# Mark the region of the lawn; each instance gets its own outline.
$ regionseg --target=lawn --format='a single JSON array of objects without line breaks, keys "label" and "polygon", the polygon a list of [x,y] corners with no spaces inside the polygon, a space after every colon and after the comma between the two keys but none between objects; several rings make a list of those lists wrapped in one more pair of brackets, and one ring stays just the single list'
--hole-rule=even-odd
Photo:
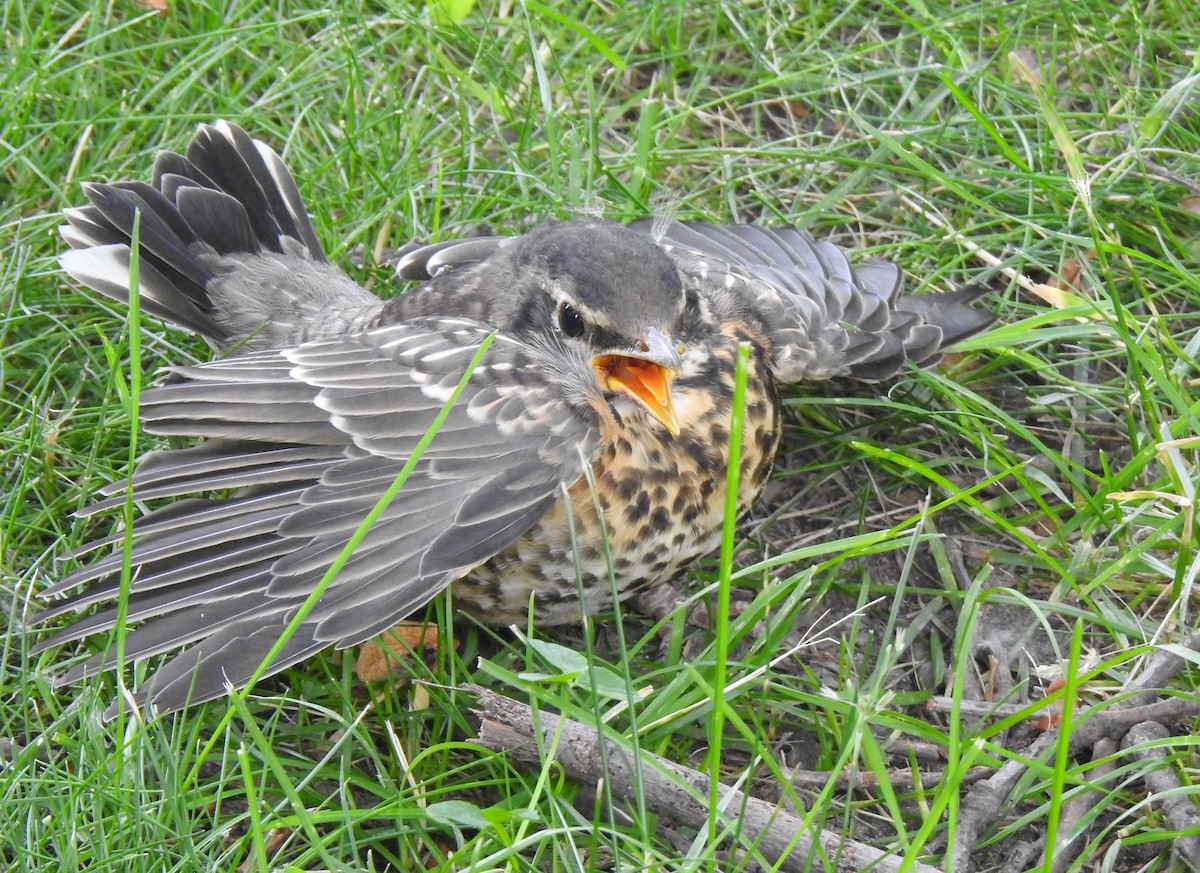
[{"label": "lawn", "polygon": [[[1200,461],[1200,113],[1200,16],[1191,3],[1111,4],[684,2],[480,2],[457,24],[419,3],[345,4],[12,2],[4,0],[0,111],[0,390],[4,484],[0,536],[0,862],[7,870],[855,870],[881,850],[880,870],[1177,870],[1200,864],[1196,474]],[[851,249],[896,261],[919,293],[979,284],[999,321],[937,366],[881,385],[824,383],[788,392],[785,444],[772,482],[728,549],[677,581],[686,599],[658,624],[628,609],[572,629],[488,628],[457,615],[447,594],[422,613],[439,639],[370,683],[356,669],[356,651],[325,653],[252,690],[147,723],[128,708],[104,722],[104,707],[148,674],[145,663],[76,687],[52,687],[54,665],[78,650],[31,655],[37,594],[79,563],[78,547],[116,530],[120,515],[73,516],[156,440],[137,431],[124,392],[130,373],[208,358],[202,341],[147,320],[131,330],[125,311],[81,292],[59,270],[61,209],[82,203],[81,182],[145,177],[157,149],[182,149],[197,124],[225,117],[275,146],[294,170],[326,252],[382,296],[404,290],[373,256],[407,243],[480,231],[519,232],[550,216],[673,217],[799,226]],[[491,701],[476,685],[531,707],[546,733],[522,754],[494,752],[474,713]],[[609,738],[583,776],[565,758],[564,732],[589,725]],[[699,629],[686,616],[729,599],[733,606]],[[667,776],[664,802],[655,755],[695,772]]]}]

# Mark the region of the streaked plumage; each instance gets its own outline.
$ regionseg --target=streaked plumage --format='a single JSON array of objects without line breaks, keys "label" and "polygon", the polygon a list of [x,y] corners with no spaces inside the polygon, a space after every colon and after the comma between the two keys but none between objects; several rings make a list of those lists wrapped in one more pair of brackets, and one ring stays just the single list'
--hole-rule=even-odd
[{"label": "streaked plumage", "polygon": [[[721,520],[735,354],[740,341],[752,344],[739,506],[749,506],[767,479],[781,430],[777,385],[841,375],[877,380],[937,360],[943,347],[988,325],[990,316],[969,306],[974,293],[901,296],[899,268],[878,260],[851,267],[841,249],[795,230],[666,222],[551,221],[522,236],[451,241],[413,250],[399,266],[400,276],[424,283],[384,303],[326,261],[291,176],[277,155],[230,123],[201,127],[184,156],[164,152],[155,163],[152,182],[86,186],[90,206],[67,211],[65,270],[108,298],[126,300],[133,216],[140,212],[140,299],[144,312],[203,334],[225,354],[211,363],[173,368],[164,384],[143,394],[140,415],[150,433],[205,438],[193,447],[151,452],[131,477],[138,501],[180,498],[144,515],[135,525],[126,658],[141,658],[186,647],[139,690],[141,698],[168,712],[246,682],[432,424],[486,338],[493,342],[413,473],[267,672],[272,674],[328,646],[354,646],[389,628],[452,583],[456,604],[491,622],[568,622],[610,608],[613,583],[621,599],[660,583],[715,546]],[[43,592],[51,598],[82,588],[39,614],[42,621],[98,604],[101,608],[43,640],[41,650],[114,627],[121,533],[88,548],[118,547]],[[82,660],[60,677],[68,683],[112,666],[108,652]],[[122,505],[126,482],[118,482],[86,514]]]}]

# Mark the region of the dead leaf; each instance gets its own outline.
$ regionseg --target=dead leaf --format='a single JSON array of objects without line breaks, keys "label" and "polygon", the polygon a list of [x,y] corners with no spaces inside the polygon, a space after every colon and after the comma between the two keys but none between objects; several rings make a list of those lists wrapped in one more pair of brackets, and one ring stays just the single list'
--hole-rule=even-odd
[{"label": "dead leaf", "polygon": [[[268,857],[273,856],[281,849],[286,841],[292,834],[292,830],[288,828],[273,828],[267,834],[264,843],[264,848]],[[239,873],[245,873],[258,869],[257,863],[252,854],[237,868]]]},{"label": "dead leaf", "polygon": [[988,668],[982,676],[982,700],[985,702],[993,702],[995,699],[996,685],[996,674],[999,667],[999,660],[993,655],[988,655]]},{"label": "dead leaf", "polygon": [[1009,51],[1007,58],[1009,68],[1016,79],[1024,84],[1034,87],[1043,87],[1043,77],[1036,58],[1031,50],[1026,48]]},{"label": "dead leaf", "polygon": [[355,672],[360,681],[372,682],[384,679],[393,673],[403,657],[409,652],[424,649],[437,649],[439,642],[437,626],[413,622],[402,622],[375,640],[371,640],[362,646],[355,664]]},{"label": "dead leaf", "polygon": [[[1061,724],[1063,710],[1061,707],[1049,712],[1044,716],[1033,720],[1032,723],[1035,729],[1045,732],[1057,727]],[[1065,686],[1065,681],[1060,677],[1050,682],[1046,689],[1046,695],[1048,696]]]},{"label": "dead leaf", "polygon": [[413,689],[409,708],[411,712],[415,712],[424,711],[430,708],[431,702],[431,698],[427,686],[423,683],[417,682]]},{"label": "dead leaf", "polygon": [[1044,283],[1036,283],[1029,289],[1034,294],[1057,309],[1064,309],[1071,305],[1074,296],[1053,285]]},{"label": "dead leaf", "polygon": [[1082,262],[1075,258],[1066,258],[1061,264],[1058,275],[1050,281],[1057,287],[1080,289],[1079,281],[1082,273]]},{"label": "dead leaf", "polygon": [[766,101],[766,105],[771,108],[780,110],[792,118],[799,119],[805,118],[810,114],[810,110],[809,106],[800,101],[792,99],[775,99]]}]

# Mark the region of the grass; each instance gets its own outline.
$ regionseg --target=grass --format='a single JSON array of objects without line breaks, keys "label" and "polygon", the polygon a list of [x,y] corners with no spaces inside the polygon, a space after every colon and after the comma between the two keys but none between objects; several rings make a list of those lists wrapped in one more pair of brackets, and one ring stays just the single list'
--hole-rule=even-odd
[{"label": "grass", "polygon": [[[1028,715],[1061,675],[1078,705],[1121,707],[1121,689],[1160,650],[1196,628],[1197,355],[1200,349],[1198,17],[1192,5],[889,3],[481,4],[456,28],[414,5],[174,4],[161,16],[132,3],[5,3],[0,118],[0,351],[4,654],[0,686],[0,865],[15,871],[256,869],[655,870],[752,869],[754,848],[713,842],[723,827],[677,833],[643,802],[615,806],[546,765],[525,771],[472,743],[464,683],[480,682],[544,708],[606,725],[641,748],[697,767],[795,810],[809,822],[911,860],[943,866],[970,806],[960,776],[1024,759],[1031,765],[981,839],[969,869],[989,869],[1033,846],[1010,870],[1171,870],[1176,833],[1143,778],[1165,765],[1195,802],[1195,719],[1170,724],[1164,764],[1143,753],[1068,748],[1088,716],[1077,709],[1062,740],[1038,757]],[[591,213],[630,219],[654,211],[726,221],[788,222],[901,264],[912,286],[933,291],[983,282],[1001,322],[942,367],[883,386],[819,386],[789,395],[787,446],[762,506],[741,527],[731,577],[738,605],[716,638],[684,630],[682,608],[660,629],[629,615],[569,632],[509,633],[454,621],[445,597],[430,608],[446,642],[392,682],[363,687],[348,655],[324,654],[256,691],[150,724],[98,720],[116,688],[111,679],[53,691],[45,680],[56,656],[31,657],[22,618],[37,592],[74,565],[71,550],[113,529],[110,517],[78,522],[71,515],[153,441],[135,433],[118,390],[134,343],[123,314],[76,292],[57,269],[59,210],[80,203],[83,179],[144,178],[155,149],[181,146],[197,123],[225,117],[278,146],[295,171],[330,256],[490,227],[515,232],[544,217]],[[206,355],[198,340],[146,322],[138,334],[142,372]],[[714,558],[689,578],[693,601],[716,592],[722,570]],[[977,719],[970,703],[1017,704],[1016,715]],[[838,773],[880,777],[877,785],[849,791]],[[1196,694],[1195,667],[1173,680],[1176,695]],[[385,274],[358,272],[376,291],[389,291]],[[1032,292],[1056,285],[1061,308]]]}]

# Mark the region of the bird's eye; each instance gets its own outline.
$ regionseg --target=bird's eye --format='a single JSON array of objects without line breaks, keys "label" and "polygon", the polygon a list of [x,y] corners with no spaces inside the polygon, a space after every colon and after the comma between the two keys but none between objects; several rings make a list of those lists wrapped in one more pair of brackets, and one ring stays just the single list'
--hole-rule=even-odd
[{"label": "bird's eye", "polygon": [[562,302],[559,306],[557,312],[558,323],[560,328],[566,336],[573,338],[579,337],[585,332],[586,324],[582,315],[568,303]]}]

